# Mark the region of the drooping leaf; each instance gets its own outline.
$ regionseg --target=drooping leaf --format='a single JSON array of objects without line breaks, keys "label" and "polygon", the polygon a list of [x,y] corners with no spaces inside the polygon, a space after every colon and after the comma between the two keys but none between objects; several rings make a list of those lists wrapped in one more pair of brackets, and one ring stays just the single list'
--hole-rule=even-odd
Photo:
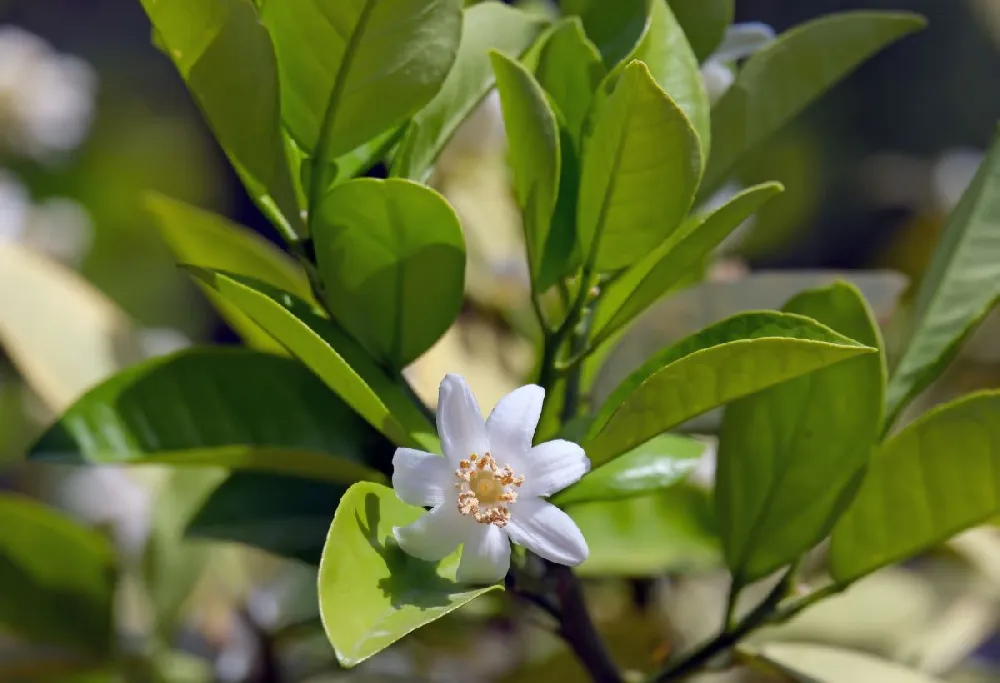
[{"label": "drooping leaf", "polygon": [[191,274],[259,325],[305,364],[356,412],[398,445],[437,450],[434,428],[403,389],[405,380],[388,376],[361,347],[334,322],[317,314],[309,304],[291,294],[254,279],[223,272],[191,268]]},{"label": "drooping leaf", "polygon": [[941,680],[904,667],[896,663],[877,658],[869,654],[821,645],[802,643],[768,643],[757,649],[754,653],[799,683],[941,683]]},{"label": "drooping leaf", "polygon": [[501,586],[467,587],[455,582],[459,551],[436,563],[423,561],[406,554],[395,544],[391,528],[409,524],[424,514],[423,510],[399,501],[392,489],[372,484],[355,484],[344,494],[329,532],[319,569],[319,597],[320,611],[326,633],[342,666],[353,667],[416,629]]},{"label": "drooping leaf", "polygon": [[113,602],[117,574],[114,555],[109,542],[97,532],[83,528],[67,517],[28,498],[8,493],[0,496],[0,583],[3,587],[3,597],[0,601],[0,626],[29,641],[68,646],[98,658],[110,655],[113,642]]},{"label": "drooping leaf", "polygon": [[[259,235],[218,215],[157,194],[149,194],[146,203],[157,227],[179,263],[224,270],[254,277],[310,301],[314,301],[306,274],[292,259]],[[282,348],[256,324],[212,292],[203,289],[211,302],[224,318],[250,346],[263,350],[277,351]]]},{"label": "drooping leaf", "polygon": [[454,62],[461,33],[461,0],[343,0],[333,3],[316,0],[285,0],[264,3],[260,16],[274,39],[282,87],[282,118],[294,138],[308,153],[330,162],[403,121],[435,97]]},{"label": "drooping leaf", "polygon": [[669,0],[672,11],[682,27],[694,53],[699,62],[707,59],[721,42],[725,33],[725,29],[733,22],[735,11],[735,0]]},{"label": "drooping leaf", "polygon": [[422,109],[411,120],[392,166],[392,175],[421,181],[425,180],[441,152],[461,124],[475,109],[494,85],[494,76],[489,55],[490,50],[497,50],[510,57],[519,58],[533,43],[545,26],[544,21],[526,12],[495,2],[483,2],[465,10],[463,16],[462,35],[454,65],[436,96]]},{"label": "drooping leaf", "polygon": [[839,582],[852,581],[884,566],[912,556],[967,528],[980,523],[1000,513],[1000,397],[998,392],[981,392],[933,409],[884,442],[873,456],[858,494],[833,529],[829,563],[832,575]]},{"label": "drooping leaf", "polygon": [[613,93],[596,120],[593,133],[584,150],[577,217],[578,240],[582,253],[591,257],[598,271],[609,271],[627,266],[648,253],[675,230],[691,205],[700,174],[701,163],[697,136],[685,115],[654,81],[647,67],[634,61],[624,69]]},{"label": "drooping leaf", "polygon": [[602,296],[599,307],[594,315],[594,345],[598,344],[625,326],[678,283],[696,267],[734,230],[755,212],[760,206],[783,190],[783,185],[771,182],[751,187],[738,194],[726,204],[708,215],[690,220],[690,225],[683,226],[662,244],[633,266],[614,282]]},{"label": "drooping leaf", "polygon": [[703,442],[687,437],[670,434],[664,434],[652,439],[626,454],[589,472],[578,482],[552,497],[551,502],[562,507],[583,502],[628,498],[642,495],[670,487],[685,479],[696,467],[705,447]]},{"label": "drooping leaf", "polygon": [[599,52],[586,36],[581,21],[576,17],[569,17],[552,29],[542,46],[536,71],[538,81],[551,98],[574,142],[579,145],[582,140],[583,129],[594,93],[606,74]]},{"label": "drooping leaf", "polygon": [[1000,297],[1000,137],[998,137],[971,184],[951,215],[940,245],[924,278],[917,297],[913,331],[889,383],[885,429],[889,428],[907,404],[936,378],[956,354],[963,340],[971,333]]},{"label": "drooping leaf", "polygon": [[252,4],[246,0],[141,0],[156,34],[198,103],[216,137],[253,198],[286,235],[302,230],[298,204],[281,134],[278,70],[274,47]]},{"label": "drooping leaf", "polygon": [[590,552],[586,561],[575,571],[582,576],[644,577],[662,575],[667,572],[703,571],[721,566],[721,557],[709,496],[702,490],[691,486],[679,485],[663,491],[622,500],[589,502],[569,506],[566,511],[578,525],[587,541]]},{"label": "drooping leaf", "polygon": [[408,365],[435,343],[457,317],[463,295],[465,268],[465,247],[458,216],[444,198],[426,186],[402,179],[383,180],[362,178],[336,186],[322,200],[314,229],[317,262],[329,311],[376,359],[398,369]]},{"label": "drooping leaf", "polygon": [[[785,382],[727,405],[721,429],[715,495],[716,507],[727,563],[737,585],[746,585],[791,562],[826,536],[856,490],[877,438],[885,386],[884,356],[880,353],[860,356]],[[838,332],[874,348],[882,349],[878,327],[859,291],[843,282],[803,293],[790,300],[783,310],[810,317]]]},{"label": "drooping leaf", "polygon": [[811,21],[791,29],[750,58],[742,68],[735,82],[713,108],[711,119],[713,153],[709,159],[699,197],[709,197],[723,184],[740,158],[764,141],[811,102],[876,52],[906,35],[922,28],[925,22],[917,14],[857,11],[836,14]]},{"label": "drooping leaf", "polygon": [[776,384],[858,355],[876,351],[804,317],[785,313],[759,312],[737,315],[717,323],[662,350],[620,384],[602,406],[591,428],[585,448],[594,466],[602,464],[703,412]]},{"label": "drooping leaf", "polygon": [[550,228],[559,190],[561,156],[559,128],[545,94],[530,72],[514,60],[494,51],[492,59],[503,112],[516,198],[522,213],[528,262],[535,290],[541,292],[551,287],[562,273],[561,266],[572,247],[573,235],[562,235]]},{"label": "drooping leaf", "polygon": [[34,445],[28,458],[74,462],[137,464],[150,461],[180,463],[281,470],[280,459],[272,467],[262,467],[261,458],[289,459],[288,469],[300,473],[323,457],[352,463],[333,463],[318,476],[330,480],[332,470],[357,473],[362,465],[387,472],[391,447],[305,367],[293,359],[235,348],[205,347],[188,350],[133,366],[92,389],[74,404]]}]

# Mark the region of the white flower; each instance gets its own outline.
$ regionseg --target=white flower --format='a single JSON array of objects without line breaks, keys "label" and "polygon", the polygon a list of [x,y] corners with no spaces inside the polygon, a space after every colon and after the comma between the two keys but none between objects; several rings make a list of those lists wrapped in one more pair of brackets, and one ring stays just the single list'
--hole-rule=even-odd
[{"label": "white flower", "polygon": [[444,457],[406,448],[397,449],[393,461],[393,485],[398,497],[409,504],[433,508],[411,525],[393,529],[397,541],[405,552],[427,561],[438,561],[464,543],[457,579],[463,582],[488,583],[502,579],[510,565],[510,546],[508,538],[550,561],[572,566],[582,563],[589,553],[585,538],[571,518],[558,508],[542,499],[579,480],[591,467],[582,447],[560,439],[532,447],[532,441],[542,407],[545,390],[532,384],[522,387],[501,398],[485,423],[476,400],[462,377],[449,373],[440,385],[437,421]]},{"label": "white flower", "polygon": [[729,88],[736,78],[730,63],[750,56],[775,39],[775,33],[770,26],[760,23],[743,23],[729,26],[721,43],[714,53],[705,60],[701,67],[701,73],[710,99],[714,104]]}]

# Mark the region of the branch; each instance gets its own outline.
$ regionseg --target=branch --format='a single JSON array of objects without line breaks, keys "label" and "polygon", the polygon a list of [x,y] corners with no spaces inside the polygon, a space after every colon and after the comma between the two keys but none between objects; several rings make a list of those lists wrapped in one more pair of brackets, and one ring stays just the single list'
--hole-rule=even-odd
[{"label": "branch", "polygon": [[570,568],[563,565],[546,562],[547,572],[555,580],[561,608],[558,616],[559,624],[559,632],[587,670],[595,683],[624,683],[624,679],[613,661],[588,612],[579,581]]}]

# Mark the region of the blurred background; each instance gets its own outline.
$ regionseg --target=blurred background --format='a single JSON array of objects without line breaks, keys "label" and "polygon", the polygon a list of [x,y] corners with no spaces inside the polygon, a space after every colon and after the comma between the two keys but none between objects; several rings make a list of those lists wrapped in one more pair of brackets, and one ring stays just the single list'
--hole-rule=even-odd
[{"label": "blurred background", "polygon": [[[672,298],[642,320],[612,355],[594,390],[598,395],[663,343],[742,308],[777,307],[792,293],[842,274],[860,284],[886,327],[887,340],[906,319],[907,285],[919,281],[950,212],[992,140],[1000,112],[1000,0],[737,0],[737,21],[766,23],[777,32],[823,14],[851,9],[907,9],[927,16],[929,27],[875,57],[791,124],[737,173],[740,184],[780,179],[787,191],[763,209],[720,254],[706,281]],[[109,315],[108,300],[134,324],[142,356],[155,356],[195,343],[239,343],[175,263],[143,209],[142,194],[151,189],[213,211],[275,238],[225,160],[170,62],[153,45],[148,21],[137,0],[0,0],[0,240],[17,242],[79,272],[94,288],[36,307],[26,315]],[[516,213],[505,170],[503,129],[496,100],[490,97],[454,141],[432,180],[462,216],[471,260],[468,301],[459,324],[407,372],[418,393],[431,403],[444,371],[465,373],[485,406],[524,381],[532,366],[533,346],[518,331],[526,311],[525,275]],[[1000,620],[1000,544],[993,529],[978,529],[919,566],[882,571],[845,596],[789,625],[799,638],[847,645],[911,663],[954,681],[1000,680],[993,635]],[[112,363],[94,368],[76,340],[10,332],[17,285],[0,271],[0,487],[25,492],[110,533],[125,558],[140,556],[147,539],[159,472],[90,469],[79,472],[19,465],[24,449],[81,390],[117,369]],[[217,544],[218,561],[186,608],[192,612],[185,649],[198,657],[164,666],[164,680],[317,680],[331,671],[332,654],[323,640],[298,639],[290,678],[261,678],[262,630],[286,613],[311,609],[311,569],[243,548]],[[592,586],[598,611],[623,659],[641,667],[710,631],[724,598],[707,549],[693,546],[683,565],[706,571]],[[360,675],[370,680],[413,680],[493,680],[515,673],[509,656],[461,658],[462,626],[445,620],[423,631],[418,644],[380,654]],[[945,377],[913,410],[971,389],[1000,384],[1000,321],[994,315],[986,322]],[[539,639],[514,681],[578,673],[557,651],[554,638]],[[500,607],[479,605],[498,643],[514,637]],[[118,604],[127,623],[143,623],[143,604],[126,586]],[[73,370],[53,380],[44,371],[46,353],[68,358]],[[5,640],[0,626],[0,681],[33,680],[24,673],[5,674]],[[711,435],[711,417],[694,430]],[[701,472],[711,481],[710,458]],[[0,613],[6,599],[0,579]]]}]

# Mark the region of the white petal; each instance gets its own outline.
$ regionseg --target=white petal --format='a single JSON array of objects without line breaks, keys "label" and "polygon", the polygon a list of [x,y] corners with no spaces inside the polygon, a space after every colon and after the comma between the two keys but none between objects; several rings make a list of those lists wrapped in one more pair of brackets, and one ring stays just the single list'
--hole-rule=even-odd
[{"label": "white petal", "polygon": [[714,103],[724,95],[732,85],[735,80],[735,75],[730,67],[721,61],[711,58],[702,64],[700,71],[710,102]]},{"label": "white petal", "polygon": [[575,566],[584,561],[590,552],[581,532],[573,520],[564,512],[550,503],[537,498],[524,498],[512,506],[511,521],[505,529],[513,541],[524,546],[541,557],[564,565]]},{"label": "white petal", "polygon": [[404,527],[393,527],[393,534],[401,548],[407,553],[425,561],[437,561],[451,553],[465,538],[469,531],[468,524],[477,524],[470,518],[462,515],[453,503],[445,503],[433,509],[411,524]]},{"label": "white petal", "polygon": [[398,497],[403,501],[412,505],[432,507],[445,503],[447,492],[452,492],[453,469],[447,459],[437,455],[417,450],[405,448],[397,448],[392,461],[393,466],[392,485]]},{"label": "white petal", "polygon": [[481,455],[490,449],[485,426],[478,403],[462,377],[454,374],[447,374],[440,385],[437,412],[437,424],[444,454],[452,462],[453,466],[473,453]]},{"label": "white petal", "polygon": [[507,535],[493,524],[476,524],[479,528],[470,534],[466,539],[456,577],[460,583],[494,583],[503,579],[509,569],[510,561],[510,545]]},{"label": "white petal", "polygon": [[493,456],[501,465],[509,464],[517,470],[520,458],[531,448],[533,436],[539,420],[545,395],[544,389],[536,385],[527,385],[519,388],[503,397],[495,406],[486,423],[486,428]]},{"label": "white petal", "polygon": [[563,440],[554,440],[539,445],[531,449],[523,459],[521,473],[526,478],[520,493],[526,496],[546,497],[574,483],[590,470],[590,462],[582,448],[577,444]]},{"label": "white petal", "polygon": [[749,57],[771,42],[775,39],[775,31],[769,25],[757,22],[730,25],[727,29],[722,43],[718,46],[710,58],[717,61],[728,62]]}]

